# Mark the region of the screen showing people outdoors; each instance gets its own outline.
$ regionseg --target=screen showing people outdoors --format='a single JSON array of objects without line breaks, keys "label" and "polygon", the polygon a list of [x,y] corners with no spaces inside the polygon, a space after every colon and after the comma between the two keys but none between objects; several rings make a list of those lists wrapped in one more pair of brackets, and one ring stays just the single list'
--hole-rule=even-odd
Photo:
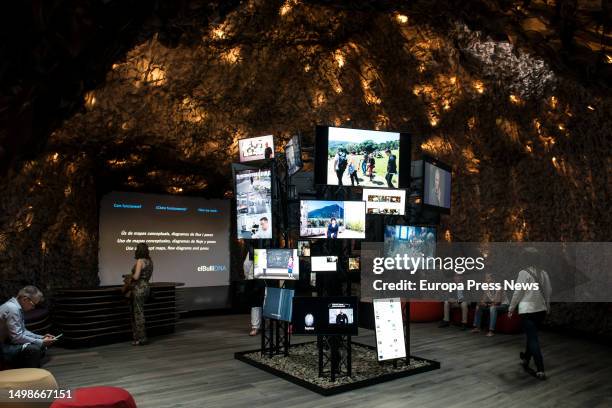
[{"label": "screen showing people outdoors", "polygon": [[289,289],[266,287],[263,308],[263,316],[266,318],[286,321],[290,322],[292,313],[292,302],[294,294],[294,290]]},{"label": "screen showing people outdoors", "polygon": [[295,280],[299,280],[299,259],[297,255],[297,249],[254,249],[254,275],[255,279],[272,279]]},{"label": "screen showing people outdoors", "polygon": [[328,271],[335,272],[337,269],[337,264],[338,256],[312,256],[311,259],[311,270],[314,272],[323,272]]},{"label": "screen showing people outdoors", "polygon": [[398,254],[403,257],[405,253],[409,257],[413,258],[430,257],[435,257],[436,239],[436,230],[432,227],[427,227],[403,225],[397,225],[393,226],[385,226],[384,243],[384,251],[386,257],[394,257]]},{"label": "screen showing people outdoors", "polygon": [[312,200],[302,200],[300,204],[300,237],[317,238],[342,239],[365,239],[365,202],[361,201],[334,201]]},{"label": "screen showing people outdoors", "polygon": [[348,262],[348,267],[349,271],[353,271],[360,270],[360,257],[349,257]]},{"label": "screen showing people outdoors", "polygon": [[245,170],[236,171],[235,175],[237,215],[237,239],[268,239],[272,238],[271,183],[271,169],[247,169]]},{"label": "screen showing people outdoors", "polygon": [[423,204],[444,209],[449,210],[451,206],[451,174],[450,167],[440,164],[436,165],[424,159],[423,180],[424,185],[423,192]]},{"label": "screen showing people outdoors", "polygon": [[401,175],[404,168],[409,170],[410,162],[410,144],[409,135],[402,133],[319,126],[316,135],[316,156],[315,179],[316,184],[341,185],[355,185],[374,188],[386,187],[391,188],[405,187],[406,181]]},{"label": "screen showing people outdoors", "polygon": [[274,146],[273,135],[265,135],[267,136],[256,137],[239,140],[239,148],[240,162],[246,162],[274,158]]},{"label": "screen showing people outdoors", "polygon": [[378,189],[369,189],[363,188],[363,199],[366,203],[366,210],[367,214],[396,215],[405,215],[405,204],[406,190]]},{"label": "screen showing people outdoors", "polygon": [[290,176],[294,174],[300,170],[303,165],[301,155],[301,147],[300,140],[298,135],[294,135],[285,147],[285,153],[287,164],[287,171]]},{"label": "screen showing people outdoors", "polygon": [[358,335],[358,318],[357,313],[358,297],[294,297],[292,319],[293,334],[320,335]]}]

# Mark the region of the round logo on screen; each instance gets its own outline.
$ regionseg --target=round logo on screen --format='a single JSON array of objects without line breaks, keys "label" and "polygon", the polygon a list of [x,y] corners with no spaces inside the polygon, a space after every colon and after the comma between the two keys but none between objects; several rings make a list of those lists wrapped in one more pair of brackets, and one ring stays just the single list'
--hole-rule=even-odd
[{"label": "round logo on screen", "polygon": [[304,321],[305,321],[305,326],[310,327],[312,327],[314,324],[314,316],[311,314],[306,314]]}]

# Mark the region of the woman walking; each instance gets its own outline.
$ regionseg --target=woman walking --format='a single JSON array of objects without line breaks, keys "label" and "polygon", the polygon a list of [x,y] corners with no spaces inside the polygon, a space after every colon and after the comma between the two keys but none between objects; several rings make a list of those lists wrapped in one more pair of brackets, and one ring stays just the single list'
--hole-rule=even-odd
[{"label": "woman walking", "polygon": [[[536,366],[535,376],[539,379],[544,380],[546,376],[544,369],[543,357],[539,341],[538,332],[538,328],[541,323],[550,309],[551,286],[549,277],[546,271],[535,266],[530,266],[520,271],[516,283],[519,284],[531,284],[532,288],[537,283],[538,289],[524,290],[517,289],[514,293],[509,308],[508,315],[510,318],[518,306],[518,312],[522,320],[523,327],[526,337],[526,345],[525,352],[520,353],[521,364],[525,370],[530,371],[529,365],[532,356]],[[526,250],[527,256],[534,256],[538,251],[534,248],[529,248]]]}]

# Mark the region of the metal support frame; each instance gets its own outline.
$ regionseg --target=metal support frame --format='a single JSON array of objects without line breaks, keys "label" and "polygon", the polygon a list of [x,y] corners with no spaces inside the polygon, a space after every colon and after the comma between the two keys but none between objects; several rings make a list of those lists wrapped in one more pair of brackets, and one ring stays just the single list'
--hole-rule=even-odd
[{"label": "metal support frame", "polygon": [[351,377],[352,373],[352,347],[351,336],[333,335],[321,335],[317,337],[317,345],[319,354],[318,358],[319,366],[319,377],[324,377],[328,372],[333,383],[338,376],[344,376]]},{"label": "metal support frame", "polygon": [[289,355],[290,342],[289,323],[287,322],[271,319],[262,318],[261,339],[261,355],[271,357],[275,355],[283,354],[285,356]]}]

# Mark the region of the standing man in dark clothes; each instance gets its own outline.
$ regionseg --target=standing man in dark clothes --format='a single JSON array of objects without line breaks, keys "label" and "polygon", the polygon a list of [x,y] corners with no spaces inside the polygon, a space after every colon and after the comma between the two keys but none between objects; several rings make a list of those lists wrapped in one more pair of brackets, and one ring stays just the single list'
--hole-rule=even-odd
[{"label": "standing man in dark clothes", "polygon": [[387,149],[385,152],[388,157],[387,172],[385,178],[387,182],[388,187],[391,188],[395,188],[395,187],[392,182],[393,176],[393,175],[397,173],[397,160],[396,156],[392,154],[390,149]]}]

